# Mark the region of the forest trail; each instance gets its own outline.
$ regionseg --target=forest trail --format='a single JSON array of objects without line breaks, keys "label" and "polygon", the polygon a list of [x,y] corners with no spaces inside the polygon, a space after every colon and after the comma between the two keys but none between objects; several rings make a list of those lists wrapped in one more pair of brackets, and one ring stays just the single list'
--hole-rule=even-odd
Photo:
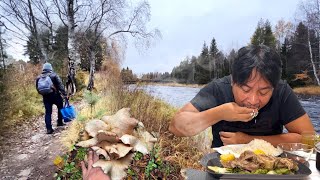
[{"label": "forest trail", "polygon": [[[56,156],[61,155],[67,151],[67,148],[63,146],[60,139],[62,132],[66,131],[68,124],[61,127],[57,127],[57,109],[53,105],[52,124],[55,131],[53,134],[46,134],[46,131],[44,119],[44,115],[33,119],[28,123],[8,129],[3,129],[0,135],[0,165],[1,163],[0,172],[0,180],[15,180],[17,179],[22,180],[50,180],[55,178],[53,176],[57,168],[52,164]],[[78,110],[80,103],[73,103]]]}]

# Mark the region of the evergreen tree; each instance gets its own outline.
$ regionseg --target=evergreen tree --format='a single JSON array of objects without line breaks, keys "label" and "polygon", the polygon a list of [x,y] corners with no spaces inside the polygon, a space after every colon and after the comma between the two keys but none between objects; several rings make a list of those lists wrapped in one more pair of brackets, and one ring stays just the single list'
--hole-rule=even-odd
[{"label": "evergreen tree", "polygon": [[209,53],[209,58],[210,56],[209,63],[209,76],[210,80],[213,78],[217,78],[217,56],[218,50],[216,45],[216,41],[214,37],[211,42]]},{"label": "evergreen tree", "polygon": [[282,63],[282,79],[287,79],[288,81],[287,77],[288,78],[287,70],[287,66],[288,52],[290,47],[289,46],[289,42],[288,38],[285,38],[284,42],[281,48],[280,55]]},{"label": "evergreen tree", "polygon": [[253,45],[257,45],[264,44],[264,24],[263,19],[259,19],[261,20],[259,21],[256,29],[251,39],[251,44]]},{"label": "evergreen tree", "polygon": [[264,25],[264,45],[274,48],[276,47],[276,39],[272,31],[272,28],[270,23],[267,19]]},{"label": "evergreen tree", "polygon": [[[301,85],[305,85],[304,82],[298,81],[291,81],[296,79],[294,74],[300,74],[304,72],[310,72],[312,71],[312,67],[310,65],[310,54],[308,46],[308,30],[306,26],[301,22],[300,22],[297,27],[292,40],[290,48],[288,51],[287,62],[287,71],[286,71],[288,82],[289,80],[290,85],[294,86]],[[312,48],[314,51],[317,49],[314,43],[315,42],[317,41],[314,31],[310,30],[310,40]]]},{"label": "evergreen tree", "polygon": [[308,45],[307,47],[308,42],[307,31],[307,27],[301,22],[300,22],[295,31],[292,43],[292,45],[288,53],[289,53],[287,68],[289,74],[294,74],[301,73],[301,71],[306,69],[309,59]]},{"label": "evergreen tree", "polygon": [[200,55],[199,60],[197,64],[195,69],[196,69],[195,81],[199,84],[205,84],[209,82],[210,81],[209,72],[209,52],[208,47],[205,42],[204,42],[202,51]]},{"label": "evergreen tree", "polygon": [[272,28],[270,22],[267,20],[264,22],[262,18],[258,23],[257,27],[251,39],[251,44],[256,45],[261,45],[261,44],[274,48],[276,47],[276,39],[272,31]]}]

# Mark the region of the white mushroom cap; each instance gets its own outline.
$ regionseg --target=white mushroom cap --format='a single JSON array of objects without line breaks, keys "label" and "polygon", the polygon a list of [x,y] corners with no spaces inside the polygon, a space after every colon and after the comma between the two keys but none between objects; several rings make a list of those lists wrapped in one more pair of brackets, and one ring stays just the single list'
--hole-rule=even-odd
[{"label": "white mushroom cap", "polygon": [[111,179],[115,180],[119,180],[124,178],[127,176],[126,171],[130,164],[133,156],[133,153],[131,153],[120,159],[107,161],[105,160],[98,160],[95,164],[94,162],[93,167],[101,167],[104,172],[104,173],[109,175]]},{"label": "white mushroom cap", "polygon": [[107,141],[111,143],[115,143],[119,141],[119,138],[116,133],[105,131],[101,130],[97,133],[96,137],[98,141],[99,142],[103,141]]},{"label": "white mushroom cap", "polygon": [[95,151],[98,156],[102,155],[103,156],[104,156],[106,160],[110,160],[110,158],[106,151],[103,149],[97,146],[90,147],[93,148],[91,149]]},{"label": "white mushroom cap", "polygon": [[99,130],[108,131],[110,130],[110,126],[108,125],[104,122],[100,120],[96,119],[92,120],[87,123],[86,124],[85,129],[91,137],[96,137],[97,134]]},{"label": "white mushroom cap", "polygon": [[91,139],[83,141],[78,142],[76,145],[77,146],[84,147],[88,148],[96,145],[98,142],[96,138],[91,138]]},{"label": "white mushroom cap", "polygon": [[107,151],[111,159],[118,159],[123,157],[127,155],[133,148],[125,145],[121,143],[110,143],[106,141],[101,141],[97,146],[101,147],[103,149]]}]

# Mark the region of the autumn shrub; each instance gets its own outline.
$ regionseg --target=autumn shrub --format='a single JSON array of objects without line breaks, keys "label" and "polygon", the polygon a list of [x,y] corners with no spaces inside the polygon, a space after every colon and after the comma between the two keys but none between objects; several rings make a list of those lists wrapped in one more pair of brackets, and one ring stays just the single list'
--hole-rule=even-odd
[{"label": "autumn shrub", "polygon": [[31,117],[39,115],[44,112],[42,102],[42,98],[37,92],[35,86],[35,80],[41,69],[39,66],[35,66],[30,64],[23,64],[23,68],[17,68],[14,66],[8,68],[3,76],[3,80],[1,84],[2,88],[1,91],[1,102],[2,106],[1,113],[1,125],[12,125],[18,123]]}]

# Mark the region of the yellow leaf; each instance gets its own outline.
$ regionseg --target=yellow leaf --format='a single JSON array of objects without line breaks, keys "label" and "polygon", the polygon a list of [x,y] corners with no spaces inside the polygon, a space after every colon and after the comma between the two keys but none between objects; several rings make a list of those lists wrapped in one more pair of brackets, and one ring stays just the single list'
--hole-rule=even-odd
[{"label": "yellow leaf", "polygon": [[60,168],[63,167],[63,162],[64,164],[63,159],[61,156],[56,156],[56,157],[53,162],[54,164],[55,165]]}]

